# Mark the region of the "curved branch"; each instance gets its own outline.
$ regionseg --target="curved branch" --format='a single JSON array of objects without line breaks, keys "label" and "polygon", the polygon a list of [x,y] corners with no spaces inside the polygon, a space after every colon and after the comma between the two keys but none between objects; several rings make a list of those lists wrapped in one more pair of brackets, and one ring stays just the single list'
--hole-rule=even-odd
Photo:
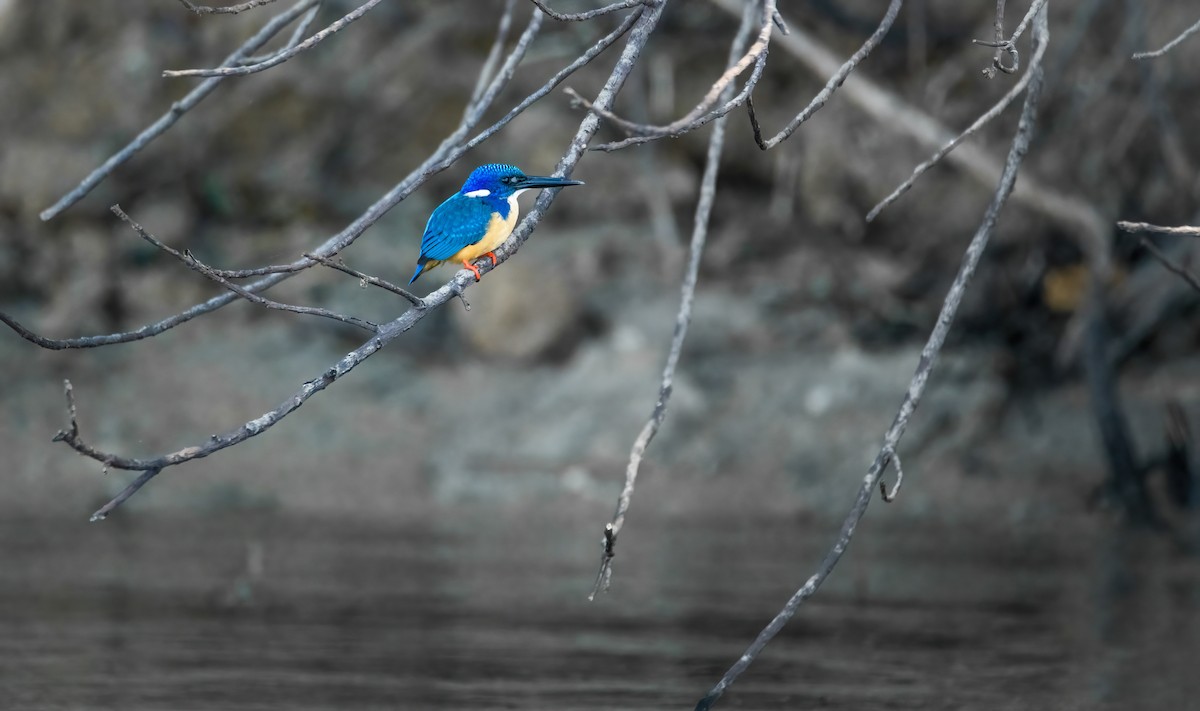
[{"label": "curved branch", "polygon": [[[197,86],[182,99],[172,104],[170,110],[141,132],[137,137],[82,180],[79,185],[38,215],[43,222],[52,219],[84,197],[118,167],[127,161],[148,144],[171,128],[181,117],[211,93],[224,78],[214,77]],[[276,34],[316,4],[320,0],[301,0],[290,8],[269,20],[259,31],[225,59],[222,66],[233,66],[261,47]]]},{"label": "curved branch", "polygon": [[306,40],[285,51],[280,52],[259,63],[246,65],[234,66],[225,65],[217,68],[209,69],[164,70],[163,77],[183,77],[187,76],[212,77],[242,76],[265,70],[283,63],[295,56],[314,47],[322,41],[343,29],[359,19],[383,0],[368,0],[365,3]]},{"label": "curved branch", "polygon": [[[861,484],[856,499],[842,525],[836,543],[826,554],[817,569],[795,593],[732,667],[696,706],[697,711],[707,711],[749,666],[766,645],[789,621],[803,602],[811,597],[832,571],[847,548],[881,478],[920,400],[958,308],[996,225],[1001,210],[1013,190],[1019,167],[1029,147],[1043,84],[1043,71],[1038,67],[1030,83],[1016,133],[1012,142],[1001,178],[981,223],[965,252],[961,266],[948,292],[936,323],[923,350],[918,365],[895,418],[884,436],[884,444]],[[1034,42],[1039,45],[1047,42],[1049,34],[1045,9],[1037,15],[1034,27]]]}]

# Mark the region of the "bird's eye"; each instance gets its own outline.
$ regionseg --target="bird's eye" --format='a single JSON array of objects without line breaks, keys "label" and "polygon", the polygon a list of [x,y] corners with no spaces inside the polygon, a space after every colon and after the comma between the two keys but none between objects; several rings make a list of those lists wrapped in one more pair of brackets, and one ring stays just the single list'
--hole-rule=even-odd
[{"label": "bird's eye", "polygon": [[507,176],[504,180],[504,182],[511,185],[511,184],[515,184],[518,180],[516,176]]}]

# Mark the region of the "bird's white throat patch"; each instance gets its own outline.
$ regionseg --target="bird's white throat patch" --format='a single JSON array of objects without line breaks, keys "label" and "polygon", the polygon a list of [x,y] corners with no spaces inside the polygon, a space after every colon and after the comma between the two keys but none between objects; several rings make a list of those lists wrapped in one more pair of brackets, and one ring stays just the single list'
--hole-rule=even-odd
[{"label": "bird's white throat patch", "polygon": [[487,189],[479,189],[465,193],[466,197],[474,198],[485,197],[490,196],[491,191]]}]

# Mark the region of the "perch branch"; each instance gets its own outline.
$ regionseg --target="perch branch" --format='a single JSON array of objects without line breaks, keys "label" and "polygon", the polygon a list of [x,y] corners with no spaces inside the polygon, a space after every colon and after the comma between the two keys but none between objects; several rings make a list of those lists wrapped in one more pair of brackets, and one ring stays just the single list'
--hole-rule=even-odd
[{"label": "perch branch", "polygon": [[265,70],[283,63],[295,56],[314,47],[325,39],[353,23],[381,2],[381,0],[369,0],[365,3],[306,40],[284,51],[279,52],[258,63],[232,66],[228,63],[216,68],[206,69],[164,70],[163,77],[183,77],[187,76],[212,77],[242,76]]},{"label": "perch branch", "polygon": [[[467,118],[462,121],[456,131],[446,138],[429,158],[371,206],[351,224],[312,251],[328,256],[343,249],[429,178],[452,164],[465,153],[487,140],[534,103],[544,97],[567,77],[596,58],[628,31],[641,14],[640,9],[630,14],[617,29],[602,38],[494,124],[463,145],[459,145],[488,108],[515,71],[514,58],[521,57],[539,26],[542,15],[535,13],[527,30],[510,54],[509,60]],[[223,307],[237,298],[233,293],[222,294],[161,320],[130,331],[62,339],[46,338],[26,328],[10,316],[0,312],[0,319],[23,338],[43,348],[54,350],[97,347],[139,340],[153,336]],[[313,260],[303,259],[292,264],[240,272],[216,270],[227,278],[264,274],[270,275],[245,286],[248,291],[257,292],[267,290],[302,269],[317,263]]]},{"label": "perch branch", "polygon": [[[139,479],[147,480],[163,469],[207,456],[240,443],[267,430],[392,341],[411,328],[435,308],[462,294],[476,279],[471,271],[462,268],[444,285],[424,298],[424,307],[413,306],[395,319],[381,326],[375,335],[313,379],[303,384],[299,390],[268,412],[220,435],[214,435],[203,443],[150,458],[133,458],[102,451],[84,441],[74,423],[74,406],[71,398],[72,428],[58,432],[54,440],[64,442],[79,453],[111,467],[144,472]],[[665,1],[640,14],[618,61],[596,99],[597,104],[605,108],[610,106],[623,85],[659,20]],[[519,249],[555,199],[557,191],[547,190],[540,195],[533,208],[522,220],[508,240],[495,251],[498,263],[502,263]],[[586,147],[600,124],[598,116],[589,113],[583,120],[569,146],[556,168],[556,175],[568,175],[586,151]],[[128,493],[124,492],[100,510],[107,514],[141,485],[143,481]],[[490,260],[481,262],[481,271],[491,271]]]},{"label": "perch branch", "polygon": [[[83,198],[110,174],[148,144],[171,128],[183,115],[210,94],[224,78],[214,77],[197,86],[182,99],[172,104],[170,110],[145,129],[131,142],[112,156],[81,181],[79,185],[39,214],[40,220],[47,221],[53,218]],[[274,17],[223,62],[223,66],[234,66],[244,58],[261,47],[276,34],[320,0],[302,0]]]},{"label": "perch branch", "polygon": [[[1017,130],[1011,145],[1001,178],[981,223],[966,251],[955,279],[948,292],[937,321],[923,350],[914,375],[892,424],[884,436],[884,444],[861,484],[856,498],[841,527],[836,543],[826,554],[813,575],[799,588],[732,667],[696,706],[697,711],[707,711],[752,663],[765,646],[791,619],[801,604],[815,592],[836,566],[852,539],[855,529],[865,513],[873,493],[919,402],[958,308],[996,225],[1000,212],[1013,189],[1019,167],[1029,147],[1042,88],[1043,72],[1038,67],[1028,88]],[[1038,14],[1034,27],[1034,43],[1039,45],[1048,41],[1049,35],[1046,14],[1044,10]]]},{"label": "perch branch", "polygon": [[[603,551],[595,583],[588,598],[593,601],[597,593],[607,591],[610,585],[616,540],[624,524],[631,502],[644,453],[658,431],[665,418],[673,388],[673,380],[689,325],[701,260],[715,196],[721,156],[725,139],[726,117],[716,120],[709,142],[704,171],[701,180],[690,245],[688,262],[681,286],[680,304],[676,317],[674,330],[660,384],[658,398],[652,412],[632,446],[626,470],[624,485],[619,497],[614,518],[605,526]],[[733,65],[746,44],[753,28],[753,4],[747,4],[741,26],[731,46],[728,64]],[[733,90],[732,84],[728,84],[720,98],[727,101]]]}]

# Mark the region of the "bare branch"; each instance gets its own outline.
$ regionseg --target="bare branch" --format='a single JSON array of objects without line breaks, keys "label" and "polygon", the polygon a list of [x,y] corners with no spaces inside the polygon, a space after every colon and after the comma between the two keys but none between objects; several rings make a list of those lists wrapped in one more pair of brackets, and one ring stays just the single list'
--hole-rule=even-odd
[{"label": "bare branch", "polygon": [[[197,86],[182,99],[172,104],[171,109],[139,134],[134,140],[108,159],[91,173],[75,188],[39,214],[40,219],[47,222],[84,197],[118,167],[127,161],[148,144],[171,128],[186,112],[193,108],[213,91],[224,77],[213,77]],[[269,20],[259,31],[225,59],[222,66],[234,66],[251,53],[257,50],[281,30],[315,5],[320,0],[301,0],[290,8]]]},{"label": "bare branch", "polygon": [[1140,222],[1119,221],[1116,224],[1118,228],[1126,232],[1134,233],[1141,232],[1150,232],[1180,236],[1200,237],[1200,227],[1188,226],[1161,226]]},{"label": "bare branch", "polygon": [[[879,44],[889,31],[901,8],[904,0],[892,0],[883,18],[877,28],[861,47],[837,70],[822,89],[810,102],[786,127],[773,137],[764,141],[754,110],[752,100],[746,102],[755,140],[760,149],[766,151],[786,140],[806,121],[822,108],[832,95],[845,81],[849,75]],[[728,5],[730,0],[713,0],[721,5]]]},{"label": "bare branch", "polygon": [[1136,53],[1132,55],[1132,60],[1138,60],[1161,57],[1193,34],[1200,31],[1200,20],[1199,20],[1174,39],[1169,42],[1158,50],[1148,51]]},{"label": "bare branch", "polygon": [[[674,376],[688,329],[703,250],[706,242],[725,137],[726,117],[716,120],[710,139],[704,171],[702,175],[689,250],[689,259],[681,286],[680,304],[676,317],[674,330],[660,384],[658,398],[652,412],[632,446],[626,471],[624,484],[613,519],[604,528],[604,545],[599,570],[588,600],[594,600],[597,593],[607,591],[610,585],[616,540],[623,526],[631,502],[644,453],[664,421],[672,392]],[[741,25],[730,48],[728,64],[733,65],[747,43],[753,27],[754,8],[752,3],[747,3]],[[734,91],[731,82],[724,90],[720,100],[727,101]]]},{"label": "bare branch", "polygon": [[179,0],[186,8],[197,15],[208,14],[236,14],[275,2],[275,0],[249,0],[236,5],[221,7],[204,6],[196,5],[188,0]]},{"label": "bare branch", "polygon": [[353,23],[381,2],[381,0],[368,0],[357,8],[306,40],[259,63],[239,66],[232,66],[227,63],[223,66],[210,69],[164,70],[163,77],[182,77],[189,76],[212,77],[242,76],[265,70],[283,63],[295,56],[314,47],[322,41]]},{"label": "bare branch", "polygon": [[404,298],[416,307],[423,304],[422,300],[414,294],[388,281],[360,272],[349,267],[342,261],[335,262],[330,259],[311,253],[304,253],[304,256],[333,269],[358,278],[363,285],[374,285]]},{"label": "bare branch", "polygon": [[622,0],[593,10],[577,13],[560,13],[549,8],[543,0],[530,0],[544,13],[557,21],[582,21],[589,20],[602,15],[641,5],[651,4],[655,0]]},{"label": "bare branch", "polygon": [[[1030,144],[1043,82],[1043,71],[1038,67],[1028,88],[1017,131],[1012,142],[1001,179],[980,225],[964,255],[962,263],[947,295],[937,321],[924,348],[916,370],[896,416],[884,437],[884,444],[860,486],[855,502],[844,520],[835,544],[826,554],[815,573],[810,576],[723,677],[696,706],[697,711],[707,711],[752,663],[765,646],[791,619],[801,604],[815,592],[836,566],[851,540],[857,526],[864,514],[880,478],[899,442],[923,394],[929,377],[961,301],[996,225],[1001,210],[1014,187],[1019,167]],[[1038,14],[1034,27],[1034,40],[1037,45],[1047,42],[1049,35],[1045,10]]]},{"label": "bare branch", "polygon": [[[98,512],[108,513],[160,470],[210,455],[265,432],[312,397],[349,372],[421,320],[435,308],[460,295],[476,281],[472,272],[462,268],[444,285],[423,299],[423,307],[413,306],[395,319],[380,327],[377,334],[302,387],[272,410],[223,434],[213,436],[203,443],[151,458],[133,458],[102,451],[84,441],[75,426],[60,432],[54,440],[64,442],[81,454],[115,468],[145,472],[137,482]],[[665,1],[638,16],[621,56],[595,102],[603,108],[609,107],[630,73],[661,15]],[[540,195],[533,208],[521,221],[508,240],[495,251],[499,264],[511,257],[527,239],[555,198],[557,191],[547,190]],[[599,118],[590,112],[583,120],[556,170],[557,175],[568,175],[586,151],[587,145],[599,126]],[[481,272],[494,268],[488,259],[480,263]],[[535,13],[530,25],[537,27],[541,13]],[[73,399],[70,407],[74,424]]]},{"label": "bare branch", "polygon": [[928,159],[916,167],[911,176],[871,209],[865,218],[867,222],[872,222],[881,212],[907,192],[924,173],[939,162],[958,145],[1000,115],[1030,83],[1034,71],[1039,69],[1044,58],[1047,44],[1043,43],[1036,49],[1029,68],[1017,83],[1012,86],[1008,92],[987,111],[979,117],[966,129],[941,147]]}]

